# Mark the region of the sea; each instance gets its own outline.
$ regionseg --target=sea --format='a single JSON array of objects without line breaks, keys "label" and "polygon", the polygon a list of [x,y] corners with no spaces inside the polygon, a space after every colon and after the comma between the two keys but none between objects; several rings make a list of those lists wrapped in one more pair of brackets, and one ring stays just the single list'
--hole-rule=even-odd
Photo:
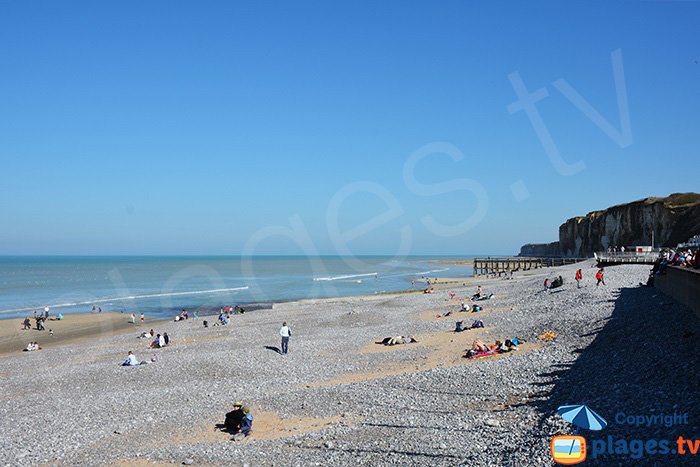
[{"label": "sea", "polygon": [[219,256],[68,257],[64,256],[40,257],[18,257],[0,257],[0,318],[31,316],[49,306],[51,314],[112,311],[162,317],[172,316],[183,309],[204,314],[213,313],[227,305],[238,305],[249,310],[268,308],[274,303],[294,300],[377,294],[425,288],[424,278],[457,277],[471,277],[472,267],[441,264],[446,262],[468,260],[470,256],[411,256],[405,257],[375,256],[350,257],[336,256],[257,256],[253,257]]}]

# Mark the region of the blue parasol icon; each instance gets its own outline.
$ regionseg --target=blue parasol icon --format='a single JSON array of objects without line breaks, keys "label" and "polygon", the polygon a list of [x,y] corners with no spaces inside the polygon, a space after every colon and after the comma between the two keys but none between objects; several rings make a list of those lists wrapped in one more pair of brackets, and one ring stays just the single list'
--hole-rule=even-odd
[{"label": "blue parasol icon", "polygon": [[607,426],[607,422],[600,416],[585,405],[567,405],[561,406],[557,409],[558,414],[565,420],[578,427],[596,431],[601,430]]}]

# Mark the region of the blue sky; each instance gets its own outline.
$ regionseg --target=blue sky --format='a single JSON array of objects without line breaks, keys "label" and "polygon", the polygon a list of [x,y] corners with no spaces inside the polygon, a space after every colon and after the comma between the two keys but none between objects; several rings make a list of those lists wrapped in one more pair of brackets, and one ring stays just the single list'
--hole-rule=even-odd
[{"label": "blue sky", "polygon": [[[700,81],[700,1],[521,2],[367,2],[125,2],[0,2],[0,159],[3,168],[0,177],[0,254],[276,254],[280,253],[423,254],[517,253],[521,243],[557,240],[558,226],[569,217],[647,196],[699,190]],[[535,103],[543,124],[566,164],[582,161],[586,168],[567,175],[558,171],[526,113],[507,110],[518,98],[508,76],[516,72],[530,93],[544,89],[547,96]],[[617,130],[621,132],[620,99],[626,97],[631,130],[622,144],[609,136],[554,85],[563,79]],[[462,155],[426,154],[411,171],[415,182],[406,182],[405,164],[419,149],[441,141]],[[625,93],[616,88],[613,71],[617,49]],[[426,227],[426,215],[444,227]],[[355,230],[354,239],[337,234]]]}]

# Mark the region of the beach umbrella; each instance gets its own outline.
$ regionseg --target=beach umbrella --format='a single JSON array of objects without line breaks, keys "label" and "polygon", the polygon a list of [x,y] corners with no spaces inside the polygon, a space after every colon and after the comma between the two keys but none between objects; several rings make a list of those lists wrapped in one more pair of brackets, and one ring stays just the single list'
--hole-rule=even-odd
[{"label": "beach umbrella", "polygon": [[601,430],[607,426],[607,422],[600,416],[585,405],[567,405],[561,406],[557,409],[558,414],[565,420],[578,427],[596,431]]}]

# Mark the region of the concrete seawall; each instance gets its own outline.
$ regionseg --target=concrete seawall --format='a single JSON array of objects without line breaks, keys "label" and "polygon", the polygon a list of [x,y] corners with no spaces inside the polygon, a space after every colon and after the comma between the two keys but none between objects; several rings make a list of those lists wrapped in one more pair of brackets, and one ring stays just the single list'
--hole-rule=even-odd
[{"label": "concrete seawall", "polygon": [[675,267],[668,267],[665,275],[657,276],[655,282],[655,287],[662,292],[677,301],[691,308],[700,319],[700,270]]}]

